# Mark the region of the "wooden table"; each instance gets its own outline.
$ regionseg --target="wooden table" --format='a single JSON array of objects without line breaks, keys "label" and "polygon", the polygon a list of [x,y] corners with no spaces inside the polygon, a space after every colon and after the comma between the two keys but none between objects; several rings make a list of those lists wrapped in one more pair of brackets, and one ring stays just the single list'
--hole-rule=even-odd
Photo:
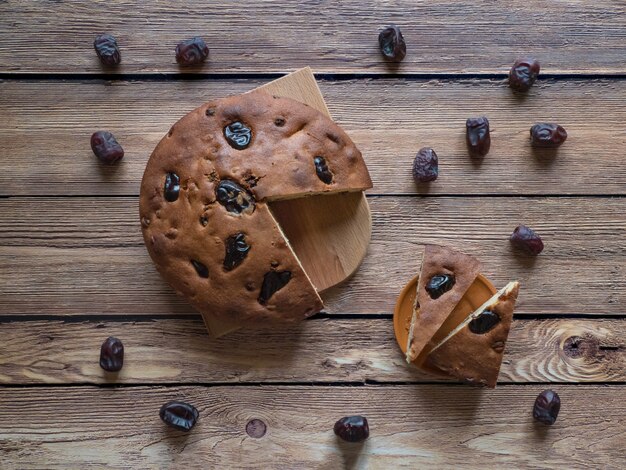
[{"label": "wooden table", "polygon": [[[626,468],[626,3],[612,0],[540,2],[353,1],[215,2],[52,2],[11,0],[0,2],[0,468],[7,468],[209,468],[417,468],[426,466],[476,468]],[[175,120],[208,99],[246,91],[307,64],[314,68],[332,114],[362,150],[376,186],[368,194],[373,216],[373,241],[363,266],[350,281],[326,295],[327,311],[289,331],[238,332],[215,341],[209,338],[199,317],[166,286],[152,267],[141,239],[137,205],[140,177],[152,148]],[[523,286],[497,390],[478,390],[454,383],[440,383],[407,367],[393,339],[391,313],[400,288],[418,270],[423,243],[444,243],[478,256],[497,287],[518,278]],[[532,123],[546,120],[562,123],[570,135],[555,159],[530,152],[527,132]],[[505,76],[515,57],[528,53],[542,61],[542,77],[526,98],[516,98],[506,86]],[[481,165],[472,164],[464,148],[464,120],[484,113],[492,123],[492,150]],[[202,417],[189,435],[166,428],[157,415],[161,403],[179,398],[195,404]],[[401,26],[409,48],[406,60],[397,69],[386,66],[377,49],[377,31],[392,21]],[[417,149],[432,145],[441,158],[440,177],[427,192],[418,192],[409,171]],[[209,64],[180,73],[172,53],[177,42],[194,35],[204,36],[211,48]],[[101,167],[91,153],[88,137],[97,129],[112,130],[127,152],[117,167]],[[338,417],[359,413],[369,417],[372,437],[361,447],[337,442],[331,428]],[[506,238],[518,223],[527,223],[542,235],[547,249],[536,259],[515,256]],[[531,411],[535,396],[546,387],[556,389],[564,402],[557,423],[549,428],[532,423]],[[127,360],[117,378],[107,377],[98,366],[99,346],[111,334],[124,340]],[[116,35],[121,46],[123,65],[112,72],[101,69],[92,48],[94,35],[106,31]],[[245,424],[256,417],[268,426],[263,438],[248,437]]]}]

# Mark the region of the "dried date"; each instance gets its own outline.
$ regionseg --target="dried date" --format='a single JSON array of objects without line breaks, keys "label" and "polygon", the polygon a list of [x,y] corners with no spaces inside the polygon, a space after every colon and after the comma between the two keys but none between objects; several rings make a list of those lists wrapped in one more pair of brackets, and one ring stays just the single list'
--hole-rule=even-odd
[{"label": "dried date", "polygon": [[205,61],[209,54],[209,49],[203,39],[199,37],[195,37],[179,43],[176,48],[176,60],[179,65],[184,66],[191,66],[199,64]]},{"label": "dried date", "polygon": [[240,186],[232,181],[228,180],[222,180],[217,187],[216,192],[217,201],[225,207],[228,212],[239,214],[246,212],[250,212],[254,211],[255,203],[253,196]]},{"label": "dried date", "polygon": [[445,293],[452,289],[455,284],[455,280],[454,276],[446,274],[437,274],[432,277],[428,282],[425,288],[427,292],[432,299],[436,299],[440,297]]},{"label": "dried date", "polygon": [[379,45],[381,52],[386,59],[395,62],[400,62],[406,57],[406,43],[399,27],[392,25],[382,30],[379,34]]},{"label": "dried date", "polygon": [[162,421],[166,423],[167,425],[179,430],[187,432],[195,425],[199,417],[199,412],[193,405],[180,401],[171,401],[164,404],[160,409],[159,415]]},{"label": "dried date", "polygon": [[96,37],[94,41],[94,48],[102,64],[109,66],[117,66],[121,61],[121,56],[115,37],[109,34],[103,34]]},{"label": "dried date", "polygon": [[265,274],[258,300],[261,305],[266,305],[269,300],[274,294],[276,292],[284,287],[290,280],[292,275],[290,271],[270,271]]},{"label": "dried date", "polygon": [[536,397],[533,409],[533,416],[535,420],[547,425],[553,425],[557,418],[560,410],[561,404],[559,395],[555,392],[551,390],[545,390]]},{"label": "dried date", "polygon": [[567,132],[562,126],[552,123],[537,123],[531,127],[530,132],[531,140],[531,144],[536,147],[545,148],[556,148],[562,145],[567,138]]},{"label": "dried date", "polygon": [[438,176],[438,156],[432,148],[426,147],[419,150],[414,160],[412,170],[413,177],[416,183],[424,183],[436,180]]},{"label": "dried date", "polygon": [[101,368],[110,372],[117,372],[123,367],[124,357],[124,347],[122,341],[114,337],[110,337],[105,340],[101,346],[100,357],[99,363]]},{"label": "dried date", "polygon": [[241,122],[237,121],[225,126],[224,131],[224,135],[229,144],[234,148],[238,150],[242,150],[249,146],[252,136],[252,132],[250,128]]},{"label": "dried date", "polygon": [[209,276],[209,271],[207,267],[202,263],[192,258],[191,262],[196,271],[200,277],[204,278],[208,278]]},{"label": "dried date", "polygon": [[330,171],[324,158],[320,156],[314,157],[314,163],[317,175],[320,180],[326,184],[331,184],[333,179],[333,175],[331,171]]},{"label": "dried date", "polygon": [[491,143],[489,122],[487,117],[472,118],[468,118],[466,121],[466,142],[470,156],[475,157],[483,157],[489,152]]},{"label": "dried date", "polygon": [[107,131],[98,131],[92,134],[90,142],[91,146],[93,152],[100,161],[106,164],[113,164],[122,159],[124,155],[124,151],[113,135],[113,134]]},{"label": "dried date", "polygon": [[233,269],[243,262],[243,260],[247,257],[250,247],[246,241],[244,233],[238,233],[238,234],[228,237],[226,241],[226,252],[223,264],[224,268],[228,271]]},{"label": "dried date", "polygon": [[512,89],[523,92],[528,91],[535,82],[540,70],[540,66],[539,62],[533,59],[517,59],[515,62],[509,73],[509,85]]},{"label": "dried date", "polygon": [[539,254],[543,251],[544,245],[539,235],[527,226],[523,225],[519,225],[514,230],[510,237],[510,241],[513,246],[535,256]]},{"label": "dried date", "polygon": [[164,196],[167,202],[173,202],[177,200],[179,196],[180,188],[180,178],[176,173],[172,172],[167,172],[164,185]]},{"label": "dried date", "polygon": [[361,442],[365,440],[369,437],[369,427],[367,419],[362,416],[348,416],[340,419],[334,424],[334,431],[335,435],[348,442]]},{"label": "dried date", "polygon": [[485,334],[496,326],[501,320],[498,314],[489,310],[485,310],[479,315],[473,319],[469,322],[468,327],[471,332],[475,334]]}]

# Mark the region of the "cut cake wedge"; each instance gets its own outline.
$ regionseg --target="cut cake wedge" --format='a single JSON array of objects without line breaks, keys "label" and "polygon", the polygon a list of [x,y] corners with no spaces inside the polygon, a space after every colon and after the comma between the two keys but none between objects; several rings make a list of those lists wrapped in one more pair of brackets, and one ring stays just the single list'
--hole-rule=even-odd
[{"label": "cut cake wedge", "polygon": [[447,247],[426,244],[417,289],[416,300],[407,343],[406,359],[409,364],[414,362],[446,320],[479,274],[480,268],[480,262],[471,256]]},{"label": "cut cake wedge", "polygon": [[482,385],[495,388],[508,335],[510,330],[515,304],[519,291],[519,283],[515,281],[508,284],[468,317],[444,339],[434,347],[427,359],[427,364],[471,384]]}]

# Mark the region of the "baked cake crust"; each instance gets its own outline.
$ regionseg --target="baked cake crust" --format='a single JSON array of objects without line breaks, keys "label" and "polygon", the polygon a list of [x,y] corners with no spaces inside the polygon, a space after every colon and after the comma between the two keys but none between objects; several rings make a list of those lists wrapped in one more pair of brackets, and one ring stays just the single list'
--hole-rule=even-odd
[{"label": "baked cake crust", "polygon": [[[408,340],[406,358],[409,363],[415,361],[434,335],[454,309],[479,274],[480,268],[480,262],[471,256],[449,248],[437,245],[425,245],[424,254],[418,283],[415,308]],[[425,288],[434,275],[446,275],[454,277],[454,285],[446,292],[437,298],[432,298]]]}]

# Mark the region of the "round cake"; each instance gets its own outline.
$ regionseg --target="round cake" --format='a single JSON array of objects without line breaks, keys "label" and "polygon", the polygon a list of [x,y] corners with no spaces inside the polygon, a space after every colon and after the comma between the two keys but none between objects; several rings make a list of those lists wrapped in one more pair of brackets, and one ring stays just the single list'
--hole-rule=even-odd
[{"label": "round cake", "polygon": [[189,113],[176,123],[159,143],[148,161],[141,184],[140,213],[143,235],[149,254],[163,278],[196,309],[203,314],[252,325],[275,321],[296,322],[323,309],[322,301],[270,211],[269,201],[305,197],[319,194],[364,190],[373,186],[360,152],[344,131],[322,113],[302,103],[258,91],[209,102]]}]

